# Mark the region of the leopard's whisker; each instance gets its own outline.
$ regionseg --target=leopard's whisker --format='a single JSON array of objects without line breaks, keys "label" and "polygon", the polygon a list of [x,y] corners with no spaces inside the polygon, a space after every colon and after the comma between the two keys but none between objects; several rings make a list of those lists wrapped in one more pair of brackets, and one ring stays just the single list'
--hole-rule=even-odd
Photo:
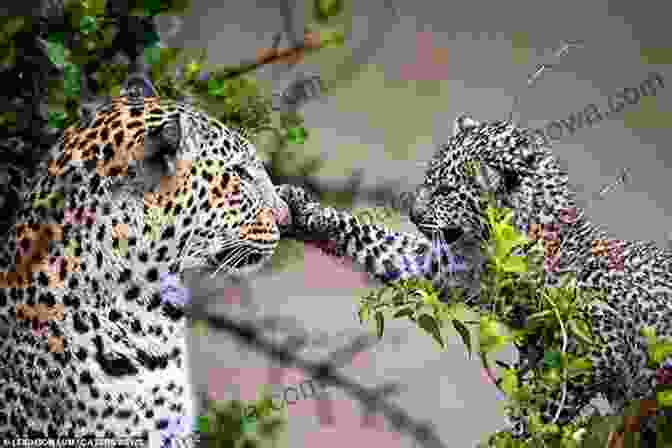
[{"label": "leopard's whisker", "polygon": [[231,260],[231,266],[235,268],[237,268],[238,264],[246,256],[254,252],[254,249],[249,247],[243,247],[239,252],[239,254],[236,258]]},{"label": "leopard's whisker", "polygon": [[242,259],[245,256],[254,250],[252,248],[245,246],[241,246],[238,250],[227,257],[220,265],[211,276],[213,279],[215,275],[229,264],[231,268],[236,268],[236,263]]}]

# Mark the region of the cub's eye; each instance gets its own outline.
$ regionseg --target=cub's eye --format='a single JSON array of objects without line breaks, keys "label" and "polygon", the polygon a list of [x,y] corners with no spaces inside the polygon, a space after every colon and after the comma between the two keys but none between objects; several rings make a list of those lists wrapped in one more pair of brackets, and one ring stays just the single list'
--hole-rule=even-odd
[{"label": "cub's eye", "polygon": [[440,185],[434,190],[434,194],[439,195],[448,195],[452,193],[456,190],[455,187],[447,185]]}]

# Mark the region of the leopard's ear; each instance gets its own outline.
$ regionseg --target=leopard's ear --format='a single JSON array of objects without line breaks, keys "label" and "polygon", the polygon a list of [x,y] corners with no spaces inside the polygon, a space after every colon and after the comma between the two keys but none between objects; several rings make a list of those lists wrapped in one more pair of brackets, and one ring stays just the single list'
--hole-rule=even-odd
[{"label": "leopard's ear", "polygon": [[120,96],[125,96],[131,99],[139,99],[145,97],[157,97],[158,95],[157,91],[150,79],[142,74],[138,73],[130,73],[120,89]]},{"label": "leopard's ear", "polygon": [[466,130],[480,125],[480,123],[475,120],[468,114],[461,114],[455,119],[453,127],[453,135],[456,135]]},{"label": "leopard's ear", "polygon": [[177,117],[164,123],[160,127],[153,129],[148,129],[146,135],[144,143],[144,156],[140,163],[141,167],[140,174],[145,185],[149,189],[146,191],[151,191],[159,185],[161,177],[167,177],[176,175],[176,163],[180,148],[182,137],[182,128],[179,120]]}]

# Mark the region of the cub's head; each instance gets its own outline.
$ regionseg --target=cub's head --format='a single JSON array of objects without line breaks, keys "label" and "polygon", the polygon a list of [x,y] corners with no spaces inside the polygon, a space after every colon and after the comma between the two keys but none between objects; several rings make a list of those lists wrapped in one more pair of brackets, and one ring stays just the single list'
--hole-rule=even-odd
[{"label": "cub's head", "polygon": [[535,140],[534,135],[529,130],[517,128],[513,123],[501,121],[480,123],[463,114],[455,122],[453,135],[447,144],[441,146],[430,161],[423,183],[417,188],[416,195],[410,214],[410,219],[424,235],[448,244],[458,241],[481,241],[488,238],[486,204],[482,199],[487,194],[494,194],[498,207],[507,207],[514,210],[514,223],[522,228],[532,220],[544,222],[556,219],[561,209],[569,207],[571,199],[568,195],[567,175],[561,171],[555,158]]}]

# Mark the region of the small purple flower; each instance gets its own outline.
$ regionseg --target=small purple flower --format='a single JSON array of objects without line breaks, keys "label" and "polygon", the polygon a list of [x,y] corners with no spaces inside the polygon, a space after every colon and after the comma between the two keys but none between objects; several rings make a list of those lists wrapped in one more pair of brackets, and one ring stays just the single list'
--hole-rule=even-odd
[{"label": "small purple flower", "polygon": [[401,272],[398,270],[392,270],[388,271],[383,274],[383,278],[386,280],[384,281],[393,282],[401,277]]},{"label": "small purple flower", "polygon": [[164,272],[160,274],[160,284],[161,288],[172,287],[177,288],[181,286],[179,278],[176,273],[168,272]]},{"label": "small purple flower", "polygon": [[173,417],[160,420],[163,424],[167,422],[167,426],[160,431],[161,441],[161,448],[177,448],[181,445],[179,441],[186,439],[189,436],[193,434],[193,428],[188,419],[184,417]]},{"label": "small purple flower", "polygon": [[455,256],[449,256],[449,271],[453,273],[458,272],[460,272],[466,270],[466,264],[464,258],[458,255],[453,255]]},{"label": "small purple flower", "polygon": [[523,223],[522,225],[521,223],[521,233],[524,235],[528,235],[529,231],[529,226],[527,223]]},{"label": "small purple flower", "polygon": [[190,297],[189,290],[185,288],[182,288],[179,290],[172,289],[162,292],[161,296],[163,301],[174,305],[185,306],[190,302]]},{"label": "small purple flower", "polygon": [[203,82],[208,81],[209,77],[209,73],[206,71],[204,70],[200,72],[197,79]]},{"label": "small purple flower", "polygon": [[175,273],[165,272],[160,275],[160,292],[162,301],[175,305],[186,306],[191,300],[190,290],[182,286],[178,276]]},{"label": "small purple flower", "polygon": [[668,356],[664,362],[663,361],[662,366],[663,368],[672,369],[672,356]]}]

